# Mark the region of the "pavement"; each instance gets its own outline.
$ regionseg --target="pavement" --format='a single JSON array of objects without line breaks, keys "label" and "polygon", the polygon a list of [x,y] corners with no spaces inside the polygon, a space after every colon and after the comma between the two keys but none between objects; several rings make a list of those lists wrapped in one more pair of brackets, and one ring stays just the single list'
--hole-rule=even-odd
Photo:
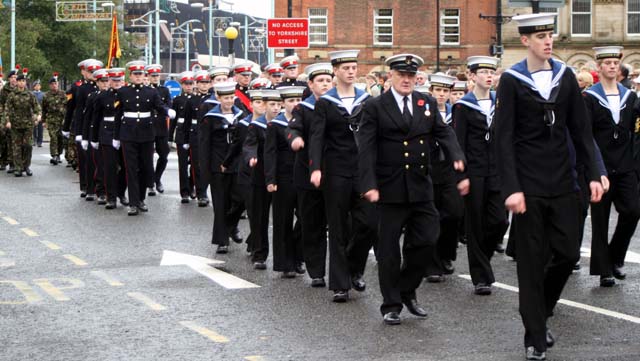
[{"label": "pavement", "polygon": [[[176,154],[172,152],[164,181],[166,193],[146,199],[150,212],[129,218],[124,207],[109,211],[79,197],[78,176],[64,165],[50,166],[46,142],[43,148],[34,148],[33,177],[15,178],[2,171],[0,177],[0,360],[423,360],[524,360],[523,329],[518,310],[516,264],[508,257],[497,253],[492,262],[498,283],[491,296],[475,296],[468,275],[465,246],[459,246],[455,273],[440,284],[422,284],[417,297],[430,314],[423,320],[403,311],[401,326],[384,326],[378,309],[381,301],[375,258],[371,254],[365,276],[367,291],[360,293],[353,291],[347,304],[332,304],[330,290],[310,288],[308,275],[285,280],[271,270],[255,271],[243,245],[232,244],[228,255],[217,255],[210,242],[213,216],[212,207],[198,208],[195,202],[185,205],[179,203]],[[582,257],[583,268],[571,277],[550,324],[558,342],[547,354],[547,360],[640,360],[640,246],[637,235],[632,241],[626,269],[627,279],[608,289],[598,287],[599,277],[588,276],[588,257]],[[588,251],[591,228],[587,225],[584,246]],[[248,234],[248,221],[242,220],[242,235]]]}]

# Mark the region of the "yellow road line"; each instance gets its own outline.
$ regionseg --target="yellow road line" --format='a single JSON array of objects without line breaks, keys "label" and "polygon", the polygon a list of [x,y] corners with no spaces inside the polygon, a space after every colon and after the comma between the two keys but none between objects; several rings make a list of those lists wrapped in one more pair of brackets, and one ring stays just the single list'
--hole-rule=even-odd
[{"label": "yellow road line", "polygon": [[16,220],[10,217],[6,216],[1,218],[3,218],[3,220],[4,220],[11,225],[15,225],[19,224]]},{"label": "yellow road line", "polygon": [[31,237],[35,237],[39,236],[38,233],[28,228],[21,228],[21,231],[27,235],[27,236]]},{"label": "yellow road line", "polygon": [[119,287],[124,286],[124,284],[118,280],[109,275],[102,271],[91,271],[91,274],[103,280],[109,284],[110,286]]},{"label": "yellow road line", "polygon": [[127,293],[128,296],[135,299],[139,301],[151,309],[155,311],[161,311],[166,309],[166,307],[162,305],[157,303],[144,294],[137,292],[131,292]]},{"label": "yellow road line", "polygon": [[214,331],[201,326],[191,321],[181,321],[180,323],[181,325],[194,331],[216,343],[228,343],[229,339],[222,335],[221,335]]},{"label": "yellow road line", "polygon": [[49,241],[40,241],[41,243],[47,247],[52,250],[60,250],[61,248],[61,247],[54,243]]},{"label": "yellow road line", "polygon": [[86,266],[88,263],[85,261],[73,255],[70,254],[66,254],[62,256],[76,265],[79,266]]},{"label": "yellow road line", "polygon": [[248,356],[244,357],[245,360],[250,361],[260,361],[265,360],[260,356],[255,355],[253,356]]}]

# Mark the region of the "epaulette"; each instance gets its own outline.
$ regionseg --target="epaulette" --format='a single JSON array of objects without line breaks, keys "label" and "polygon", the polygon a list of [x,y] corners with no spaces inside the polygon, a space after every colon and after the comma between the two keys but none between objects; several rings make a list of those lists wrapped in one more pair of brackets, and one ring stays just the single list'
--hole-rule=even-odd
[{"label": "epaulette", "polygon": [[75,82],[76,87],[77,86],[81,86],[82,84],[82,80],[79,80]]}]

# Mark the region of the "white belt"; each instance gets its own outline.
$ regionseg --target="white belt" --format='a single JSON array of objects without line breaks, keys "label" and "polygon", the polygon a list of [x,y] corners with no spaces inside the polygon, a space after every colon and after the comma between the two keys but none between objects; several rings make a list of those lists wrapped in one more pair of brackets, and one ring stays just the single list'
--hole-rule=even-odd
[{"label": "white belt", "polygon": [[196,119],[192,119],[191,124],[196,124],[197,125],[198,124],[198,120]]},{"label": "white belt", "polygon": [[146,118],[151,117],[151,112],[124,112],[124,117],[131,118]]},{"label": "white belt", "polygon": [[182,118],[178,118],[177,121],[177,123],[181,124],[185,122],[183,121],[186,119]]},{"label": "white belt", "polygon": [[103,121],[107,122],[111,122],[115,121],[115,117],[105,117],[104,116]]}]

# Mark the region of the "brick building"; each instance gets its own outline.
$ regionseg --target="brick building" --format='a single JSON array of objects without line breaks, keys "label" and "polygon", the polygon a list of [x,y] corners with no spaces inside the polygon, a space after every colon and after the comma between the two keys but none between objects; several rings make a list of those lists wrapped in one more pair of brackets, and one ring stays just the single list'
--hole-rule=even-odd
[{"label": "brick building", "polygon": [[[365,1],[343,0],[292,0],[292,18],[310,18],[310,49],[297,49],[296,53],[300,56],[302,63],[328,59],[328,51],[344,49],[360,49],[359,63],[363,73],[383,69],[385,59],[391,55],[407,52],[416,54],[424,58],[428,69],[432,71],[436,69],[436,59],[439,52],[440,71],[463,63],[469,55],[489,55],[491,46],[495,41],[496,27],[492,22],[481,19],[479,15],[496,15],[497,0],[371,0]],[[275,18],[287,17],[288,0],[275,0]],[[437,44],[437,32],[438,20],[440,20],[440,45]],[[439,1],[439,9],[435,6]]]}]

